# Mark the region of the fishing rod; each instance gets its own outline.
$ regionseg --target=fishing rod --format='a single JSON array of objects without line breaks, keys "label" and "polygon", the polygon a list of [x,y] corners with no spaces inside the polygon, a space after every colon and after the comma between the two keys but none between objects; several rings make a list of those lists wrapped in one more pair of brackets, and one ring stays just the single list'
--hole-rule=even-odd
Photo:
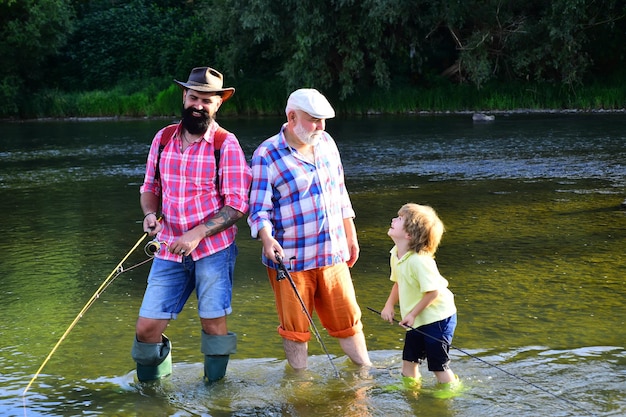
[{"label": "fishing rod", "polygon": [[303,311],[307,317],[310,325],[314,332],[316,338],[322,347],[334,371],[336,378],[340,378],[340,374],[333,361],[326,347],[314,322],[303,301],[289,272],[284,264],[280,255],[275,251],[275,256],[279,266],[276,280],[280,281],[287,278],[295,294],[301,305]]},{"label": "fishing rod", "polygon": [[[47,363],[51,358],[60,345],[77,323],[96,300],[113,281],[118,276],[122,273],[151,260],[149,259],[139,264],[125,270],[122,265],[131,254],[141,243],[145,239],[149,232],[144,232],[143,234],[130,250],[122,259],[100,286],[81,310],[57,342],[43,362],[24,390],[21,396],[24,396],[37,378]],[[153,247],[148,243],[145,250],[147,254],[149,251],[153,252]]]},{"label": "fishing rod", "polygon": [[[557,395],[540,386],[539,386],[534,383],[516,375],[496,365],[482,359],[444,340],[439,339],[416,328],[406,325],[400,325],[403,327],[416,331],[421,334],[429,337],[436,341],[447,345],[463,353],[468,356],[496,369],[533,387],[555,398],[565,402],[570,405],[594,416],[595,415],[583,407],[571,401]],[[366,307],[371,311],[381,316],[380,312],[370,307]],[[397,319],[393,318],[393,322],[400,324],[400,323]]]}]

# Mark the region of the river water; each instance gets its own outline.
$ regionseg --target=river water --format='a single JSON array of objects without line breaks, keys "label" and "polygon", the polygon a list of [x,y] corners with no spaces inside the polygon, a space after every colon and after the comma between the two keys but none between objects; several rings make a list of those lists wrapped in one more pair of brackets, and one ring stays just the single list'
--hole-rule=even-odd
[{"label": "river water", "polygon": [[[240,222],[233,308],[228,325],[240,340],[224,380],[207,388],[202,382],[202,358],[196,306],[193,299],[166,331],[173,344],[174,375],[157,384],[137,384],[130,349],[148,268],[142,242],[117,270],[117,265],[142,236],[138,190],[151,137],[168,120],[100,121],[49,121],[0,124],[0,309],[3,319],[0,328],[0,416],[335,416],[626,416],[626,329],[625,285],[626,210],[619,207],[626,197],[626,114],[499,114],[493,123],[474,124],[470,115],[374,117],[330,120],[326,127],[339,144],[355,211],[362,255],[352,271],[374,369],[363,373],[348,362],[335,342],[317,325],[341,378],[335,377],[328,357],[314,338],[310,344],[310,370],[303,375],[294,375],[285,364],[270,287],[260,262],[260,244],[250,239],[246,223]],[[424,366],[422,388],[415,392],[391,391],[385,388],[399,379],[403,330],[382,320],[368,308],[380,311],[390,290],[388,258],[392,243],[385,233],[398,208],[407,201],[433,205],[447,227],[436,261],[456,296],[459,321],[452,349],[452,368],[463,382],[463,390],[451,399],[440,399],[432,376]],[[262,140],[278,131],[282,119],[223,119],[220,124],[237,134],[248,157]],[[115,279],[81,317],[77,315],[109,275]],[[51,357],[50,352],[76,317],[76,324]],[[47,357],[48,361],[36,380],[31,380]]]}]

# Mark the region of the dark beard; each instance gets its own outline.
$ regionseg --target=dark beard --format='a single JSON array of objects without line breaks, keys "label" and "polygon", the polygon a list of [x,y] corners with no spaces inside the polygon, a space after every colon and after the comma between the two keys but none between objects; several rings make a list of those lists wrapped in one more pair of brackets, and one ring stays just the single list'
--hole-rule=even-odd
[{"label": "dark beard", "polygon": [[[190,107],[186,109],[183,107],[182,114],[182,125],[184,129],[188,132],[193,135],[198,134],[202,134],[206,132],[213,119],[204,109],[200,110],[196,110]],[[191,114],[195,111],[200,111],[202,115],[201,117],[196,117]]]}]

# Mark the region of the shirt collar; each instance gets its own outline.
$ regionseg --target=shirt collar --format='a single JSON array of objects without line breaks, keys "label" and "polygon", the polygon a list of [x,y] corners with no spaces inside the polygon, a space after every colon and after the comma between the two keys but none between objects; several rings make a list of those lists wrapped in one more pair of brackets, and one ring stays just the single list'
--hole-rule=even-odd
[{"label": "shirt collar", "polygon": [[287,126],[287,123],[284,123],[281,128],[279,134],[279,138],[278,147],[284,149],[290,149],[290,147],[286,139],[285,134],[284,132]]},{"label": "shirt collar", "polygon": [[397,246],[394,246],[390,251],[390,252],[395,259],[398,259],[398,263],[401,263],[407,260],[411,255],[415,254],[416,253],[412,250],[410,250],[406,253],[399,259],[397,258],[398,252]]}]

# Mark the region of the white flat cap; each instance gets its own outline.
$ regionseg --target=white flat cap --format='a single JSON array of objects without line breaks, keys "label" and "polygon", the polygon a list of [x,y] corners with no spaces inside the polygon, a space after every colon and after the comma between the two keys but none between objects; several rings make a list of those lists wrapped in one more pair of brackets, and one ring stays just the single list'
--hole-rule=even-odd
[{"label": "white flat cap", "polygon": [[301,110],[316,118],[322,119],[326,119],[335,117],[335,112],[331,105],[328,101],[325,96],[315,89],[298,89],[290,94],[287,103],[285,111],[286,115],[291,110]]}]

